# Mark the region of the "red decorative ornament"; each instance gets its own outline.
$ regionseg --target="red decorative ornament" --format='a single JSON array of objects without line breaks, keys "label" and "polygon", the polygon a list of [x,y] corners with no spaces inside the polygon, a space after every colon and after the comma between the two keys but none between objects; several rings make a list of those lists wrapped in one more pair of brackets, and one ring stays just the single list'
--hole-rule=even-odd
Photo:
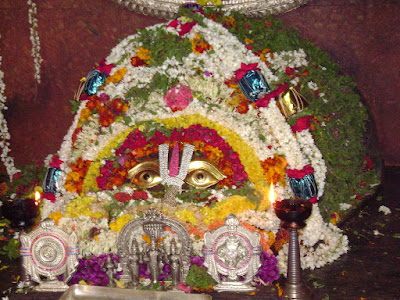
[{"label": "red decorative ornament", "polygon": [[295,132],[299,132],[304,130],[309,129],[311,123],[310,122],[311,117],[309,116],[305,116],[307,117],[302,117],[298,119],[297,120],[295,124],[295,125],[292,126],[292,131]]},{"label": "red decorative ornament", "polygon": [[309,175],[314,173],[314,170],[310,163],[300,170],[294,169],[287,169],[287,173],[288,177],[298,179],[302,179],[305,175]]}]

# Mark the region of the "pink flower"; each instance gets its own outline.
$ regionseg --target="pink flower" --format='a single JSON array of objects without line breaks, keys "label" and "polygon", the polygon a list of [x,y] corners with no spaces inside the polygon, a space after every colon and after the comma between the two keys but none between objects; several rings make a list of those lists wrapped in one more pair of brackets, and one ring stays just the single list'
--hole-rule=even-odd
[{"label": "pink flower", "polygon": [[292,126],[292,131],[295,132],[299,132],[308,129],[310,126],[310,116],[305,116],[307,117],[302,117],[298,119],[297,120],[295,124],[295,125]]},{"label": "pink flower", "polygon": [[257,71],[261,70],[257,67],[258,65],[258,63],[248,64],[241,63],[241,68],[235,71],[235,79],[237,83],[240,79],[241,79],[246,75],[248,71],[253,71],[251,70]]},{"label": "pink flower", "polygon": [[177,287],[180,290],[184,291],[186,293],[191,293],[191,289],[192,290],[190,286],[188,284],[180,283],[179,283]]},{"label": "pink flower", "polygon": [[168,107],[169,106],[174,112],[176,111],[185,109],[193,99],[192,92],[192,91],[189,86],[183,85],[177,85],[167,91],[166,95],[164,96],[164,100]]}]

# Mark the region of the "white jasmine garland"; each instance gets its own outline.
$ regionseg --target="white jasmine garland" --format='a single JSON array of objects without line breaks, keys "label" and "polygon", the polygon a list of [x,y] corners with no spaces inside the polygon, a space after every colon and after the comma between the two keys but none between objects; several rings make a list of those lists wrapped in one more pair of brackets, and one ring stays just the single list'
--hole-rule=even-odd
[{"label": "white jasmine garland", "polygon": [[76,114],[75,115],[73,122],[71,126],[68,131],[67,135],[64,137],[63,142],[60,149],[58,153],[59,155],[60,160],[61,160],[65,163],[65,162],[69,162],[69,159],[71,154],[73,142],[72,141],[72,136],[78,124],[80,116],[82,111],[86,106],[88,100],[83,100],[85,101],[82,101]]},{"label": "white jasmine garland", "polygon": [[97,136],[99,133],[99,117],[98,115],[94,115],[89,122],[82,127],[82,131],[78,133],[76,142],[75,142],[73,151],[72,152],[72,162],[73,162],[81,156],[84,151],[88,149],[95,139],[96,140]]},{"label": "white jasmine garland", "polygon": [[279,142],[276,148],[278,152],[284,154],[290,168],[295,169],[301,169],[307,164],[303,156],[299,145],[293,135],[291,128],[280,111],[276,103],[275,99],[271,99],[268,107],[264,107],[260,108],[260,117],[268,121],[269,124],[273,124],[273,130],[271,133]]},{"label": "white jasmine garland", "polygon": [[308,128],[306,129],[296,133],[297,140],[302,150],[302,152],[311,164],[314,169],[314,175],[318,188],[318,197],[322,196],[324,191],[325,181],[327,170],[324,160],[320,151],[316,146],[314,142],[314,139]]},{"label": "white jasmine garland", "polygon": [[37,11],[37,7],[34,1],[32,0],[27,0],[27,4],[30,6],[29,9],[29,15],[28,13],[29,21],[30,26],[31,24],[30,33],[30,39],[32,44],[32,48],[31,55],[32,56],[34,60],[35,74],[34,76],[38,84],[39,83],[41,82],[41,77],[40,73],[41,69],[41,63],[43,60],[40,54],[40,42],[38,32],[37,30],[38,26],[37,17],[36,19]]},{"label": "white jasmine garland", "polygon": [[308,62],[306,59],[307,56],[303,49],[299,49],[297,50],[287,51],[283,51],[276,53],[274,53],[273,57],[269,56],[266,57],[267,61],[271,64],[271,68],[277,71],[278,72],[285,72],[285,71],[287,67],[292,68],[299,68],[304,66],[308,66]]},{"label": "white jasmine garland", "polygon": [[[14,162],[14,158],[8,155],[10,151],[10,145],[9,141],[10,139],[10,135],[8,131],[7,120],[4,118],[3,111],[8,109],[6,105],[5,87],[4,78],[4,72],[1,70],[2,58],[0,55],[0,146],[2,150],[1,153],[1,159],[7,171],[7,173],[11,181],[14,174],[20,171],[15,167]],[[0,37],[1,39],[1,34]]]}]

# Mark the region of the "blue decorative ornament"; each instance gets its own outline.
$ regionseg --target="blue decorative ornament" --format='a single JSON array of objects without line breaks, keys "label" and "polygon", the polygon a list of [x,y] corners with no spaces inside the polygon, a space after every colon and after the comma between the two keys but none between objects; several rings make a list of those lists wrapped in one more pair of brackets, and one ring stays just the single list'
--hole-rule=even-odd
[{"label": "blue decorative ornament", "polygon": [[60,169],[53,167],[49,167],[44,178],[43,185],[43,189],[44,193],[51,193],[55,194],[59,188],[59,183],[58,185],[60,175],[62,171]]},{"label": "blue decorative ornament", "polygon": [[86,80],[84,87],[84,92],[88,95],[94,95],[97,91],[100,86],[103,85],[107,76],[103,73],[95,69],[94,69],[87,75]]},{"label": "blue decorative ornament", "polygon": [[309,174],[302,177],[304,178],[298,179],[294,178],[290,178],[290,185],[295,197],[300,198],[305,200],[309,200],[309,199],[317,196],[318,192],[318,190],[314,175],[313,174]]},{"label": "blue decorative ornament", "polygon": [[258,101],[256,100],[262,98],[271,91],[263,75],[260,71],[256,70],[249,70],[245,76],[241,78],[238,82],[241,90],[245,97],[249,100],[253,102]]}]

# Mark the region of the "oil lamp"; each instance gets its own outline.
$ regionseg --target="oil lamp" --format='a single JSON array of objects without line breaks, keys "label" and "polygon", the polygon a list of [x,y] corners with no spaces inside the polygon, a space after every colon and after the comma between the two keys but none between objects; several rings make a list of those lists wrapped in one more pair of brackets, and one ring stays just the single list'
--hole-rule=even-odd
[{"label": "oil lamp", "polygon": [[[26,229],[34,224],[39,211],[39,206],[40,192],[39,194],[39,198],[31,199],[33,198],[19,198],[12,200],[4,201],[2,209],[3,216],[7,219],[11,221],[12,226],[17,227],[19,231],[19,236],[25,233]],[[23,266],[22,263],[22,258],[21,260],[21,282],[23,282],[23,287],[31,287],[37,284],[31,280],[30,276]]]},{"label": "oil lamp", "polygon": [[316,299],[312,292],[305,284],[302,279],[300,257],[300,253],[298,237],[298,229],[302,228],[306,225],[305,220],[311,215],[312,207],[312,203],[303,199],[295,198],[286,199],[279,201],[275,201],[275,198],[273,190],[273,185],[271,184],[269,197],[274,207],[275,212],[277,216],[282,222],[282,226],[290,230],[289,243],[288,259],[287,278],[283,290],[283,299],[290,299],[307,300]]}]

